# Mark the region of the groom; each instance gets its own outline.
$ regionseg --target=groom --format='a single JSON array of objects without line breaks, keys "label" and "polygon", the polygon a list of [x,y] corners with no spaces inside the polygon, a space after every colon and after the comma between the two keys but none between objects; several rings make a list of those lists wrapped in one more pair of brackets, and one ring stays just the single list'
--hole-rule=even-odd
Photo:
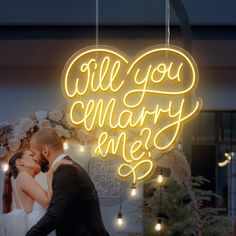
[{"label": "groom", "polygon": [[[54,173],[52,186],[53,190],[53,193],[51,201],[46,213],[39,221],[36,225],[35,225],[27,232],[26,236],[45,236],[54,230],[56,230],[57,236],[109,236],[105,228],[102,220],[97,192],[87,172],[77,163],[73,162],[73,165],[65,165],[61,164]],[[62,141],[56,132],[53,129],[47,128],[42,129],[33,136],[31,140],[30,147],[34,155],[40,155],[42,161],[46,159],[51,167],[61,160],[66,159],[72,161],[72,159],[64,153]]]}]

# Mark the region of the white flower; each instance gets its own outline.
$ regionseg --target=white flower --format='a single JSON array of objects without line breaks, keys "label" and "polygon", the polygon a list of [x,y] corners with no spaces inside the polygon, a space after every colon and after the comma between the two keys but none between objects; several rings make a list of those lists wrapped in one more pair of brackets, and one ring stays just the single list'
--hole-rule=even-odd
[{"label": "white flower", "polygon": [[60,137],[70,138],[68,137],[70,137],[70,132],[62,126],[60,125],[56,125],[55,130],[58,131]]},{"label": "white flower", "polygon": [[8,140],[8,146],[10,150],[10,151],[14,152],[18,150],[21,144],[21,142],[19,138],[15,137],[14,137]]},{"label": "white flower", "polygon": [[46,128],[51,128],[51,125],[49,120],[44,120],[40,121],[38,125],[39,129]]},{"label": "white flower", "polygon": [[14,128],[14,136],[20,139],[22,139],[26,137],[28,131],[30,131],[34,126],[34,121],[29,118],[23,118]]},{"label": "white flower", "polygon": [[0,158],[4,158],[7,154],[7,150],[6,147],[0,146]]},{"label": "white flower", "polygon": [[58,122],[62,120],[63,116],[63,112],[60,110],[54,110],[49,113],[49,118],[53,121]]},{"label": "white flower", "polygon": [[61,122],[64,126],[69,128],[70,126],[70,125],[66,117],[67,116],[63,116],[63,120],[62,118]]},{"label": "white flower", "polygon": [[5,122],[0,122],[0,128],[5,127],[11,125],[9,123],[4,121]]},{"label": "white flower", "polygon": [[85,143],[91,143],[95,142],[97,138],[101,135],[102,131],[101,129],[98,129],[96,132],[95,136],[92,135],[84,129],[80,128],[82,129],[76,129],[75,131],[75,135],[77,138]]},{"label": "white flower", "polygon": [[36,117],[38,121],[41,121],[47,119],[47,112],[45,111],[37,111],[35,114]]}]

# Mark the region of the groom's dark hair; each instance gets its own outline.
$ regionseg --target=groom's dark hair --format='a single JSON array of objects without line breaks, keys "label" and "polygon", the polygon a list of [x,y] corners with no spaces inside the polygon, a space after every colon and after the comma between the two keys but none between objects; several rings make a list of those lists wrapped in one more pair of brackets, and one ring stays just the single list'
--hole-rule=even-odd
[{"label": "groom's dark hair", "polygon": [[40,130],[35,134],[34,134],[31,140],[31,141],[35,141],[39,147],[40,148],[42,148],[44,146],[48,146],[53,149],[55,150],[59,150],[63,149],[63,143],[57,132],[54,129],[50,128],[44,128]]}]

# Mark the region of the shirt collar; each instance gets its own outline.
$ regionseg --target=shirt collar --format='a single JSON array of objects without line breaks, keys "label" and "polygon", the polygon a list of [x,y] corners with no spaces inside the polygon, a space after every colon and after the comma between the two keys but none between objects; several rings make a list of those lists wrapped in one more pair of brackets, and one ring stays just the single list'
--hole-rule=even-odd
[{"label": "shirt collar", "polygon": [[55,165],[56,163],[60,161],[67,156],[64,152],[63,154],[59,155],[53,162],[51,166],[51,167]]}]

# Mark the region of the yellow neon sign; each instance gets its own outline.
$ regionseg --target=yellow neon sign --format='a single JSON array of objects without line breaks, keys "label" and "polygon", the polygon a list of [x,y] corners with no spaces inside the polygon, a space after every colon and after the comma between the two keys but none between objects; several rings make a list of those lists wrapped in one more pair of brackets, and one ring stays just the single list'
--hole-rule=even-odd
[{"label": "yellow neon sign", "polygon": [[106,46],[100,48],[94,47],[85,48],[72,56],[67,63],[64,69],[62,79],[62,88],[64,95],[68,102],[68,120],[71,126],[84,129],[97,137],[97,143],[92,150],[104,160],[111,154],[122,156],[122,162],[118,169],[118,175],[122,178],[131,179],[133,183],[142,182],[152,174],[155,168],[155,164],[152,156],[154,149],[164,153],[170,151],[178,141],[184,123],[193,117],[200,110],[201,100],[193,96],[198,80],[198,72],[197,67],[192,57],[182,49],[173,46],[167,47],[161,45],[154,48],[148,49],[138,55],[135,59],[131,59],[121,52]]}]

